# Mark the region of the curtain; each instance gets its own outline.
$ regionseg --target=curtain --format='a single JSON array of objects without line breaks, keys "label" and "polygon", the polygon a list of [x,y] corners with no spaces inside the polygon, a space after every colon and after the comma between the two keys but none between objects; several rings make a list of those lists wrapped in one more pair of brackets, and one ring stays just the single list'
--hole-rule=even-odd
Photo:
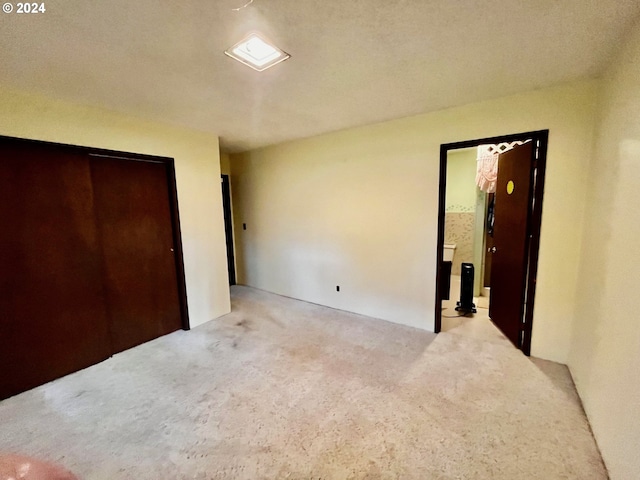
[{"label": "curtain", "polygon": [[525,142],[519,141],[508,143],[501,143],[496,145],[492,144],[488,145],[479,145],[477,151],[477,162],[476,185],[483,191],[490,193],[495,193],[498,171],[499,155],[513,148],[517,145],[521,145],[531,140]]}]

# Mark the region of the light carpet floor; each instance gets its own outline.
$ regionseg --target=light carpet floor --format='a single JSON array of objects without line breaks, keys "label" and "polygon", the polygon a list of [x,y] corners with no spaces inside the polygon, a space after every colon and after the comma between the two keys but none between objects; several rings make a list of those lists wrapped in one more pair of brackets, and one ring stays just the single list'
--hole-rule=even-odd
[{"label": "light carpet floor", "polygon": [[0,450],[18,452],[61,463],[85,479],[603,479],[608,477],[566,367],[525,357],[489,326],[472,327],[468,318],[439,335],[289,299],[245,287],[232,288],[232,314],[187,332],[177,332],[117,355],[107,361],[12,398],[0,403]]}]

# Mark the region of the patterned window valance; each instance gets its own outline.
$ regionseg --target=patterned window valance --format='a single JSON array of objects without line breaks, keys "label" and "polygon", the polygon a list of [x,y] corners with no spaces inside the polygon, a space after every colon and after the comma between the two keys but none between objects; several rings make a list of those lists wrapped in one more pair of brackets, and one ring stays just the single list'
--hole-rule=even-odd
[{"label": "patterned window valance", "polygon": [[497,176],[498,172],[498,161],[499,155],[513,148],[517,145],[521,145],[527,142],[517,141],[516,142],[485,145],[478,146],[477,153],[477,164],[476,185],[483,191],[490,193],[494,193],[496,189]]}]

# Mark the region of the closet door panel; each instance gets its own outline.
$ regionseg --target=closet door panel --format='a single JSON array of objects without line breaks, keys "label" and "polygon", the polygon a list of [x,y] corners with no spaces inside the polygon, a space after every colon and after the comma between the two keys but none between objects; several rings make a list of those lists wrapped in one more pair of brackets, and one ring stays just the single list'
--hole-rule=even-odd
[{"label": "closet door panel", "polygon": [[93,157],[91,163],[96,212],[103,251],[105,278],[105,285],[114,353],[124,350],[182,328],[175,259],[173,234],[166,166],[162,163]]},{"label": "closet door panel", "polygon": [[101,254],[94,214],[91,175],[88,157],[68,149],[8,139],[0,139],[0,257],[0,398],[5,398],[106,359],[111,351],[102,278]]}]

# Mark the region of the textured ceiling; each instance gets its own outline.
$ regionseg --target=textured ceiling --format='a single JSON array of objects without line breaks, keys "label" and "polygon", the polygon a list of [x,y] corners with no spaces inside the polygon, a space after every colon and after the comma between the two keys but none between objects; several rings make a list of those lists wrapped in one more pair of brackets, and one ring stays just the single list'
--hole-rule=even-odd
[{"label": "textured ceiling", "polygon": [[[225,151],[234,152],[327,132],[421,113],[541,87],[598,74],[640,11],[638,0],[495,0],[483,2],[462,0],[258,0],[239,10],[248,0],[108,0],[46,0],[46,14],[0,14],[0,84],[217,134]],[[258,73],[222,54],[225,50],[251,31],[260,31],[293,57],[265,72]]]}]

